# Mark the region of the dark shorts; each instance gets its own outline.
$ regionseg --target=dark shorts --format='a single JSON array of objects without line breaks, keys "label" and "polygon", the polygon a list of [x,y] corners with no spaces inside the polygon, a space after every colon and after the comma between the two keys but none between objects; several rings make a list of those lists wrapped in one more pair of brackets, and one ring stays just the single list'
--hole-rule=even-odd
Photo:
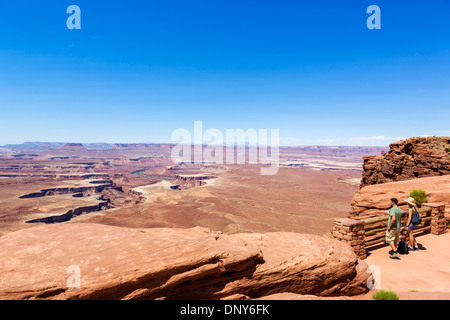
[{"label": "dark shorts", "polygon": [[411,231],[415,230],[416,226],[411,223],[408,227],[407,229],[409,230],[407,231]]}]

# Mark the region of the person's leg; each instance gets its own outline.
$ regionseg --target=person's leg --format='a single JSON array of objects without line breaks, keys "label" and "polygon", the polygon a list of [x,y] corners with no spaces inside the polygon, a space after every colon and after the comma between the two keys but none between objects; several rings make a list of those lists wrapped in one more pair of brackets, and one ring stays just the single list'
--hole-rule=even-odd
[{"label": "person's leg", "polygon": [[417,242],[413,234],[415,228],[412,224],[408,227],[409,241],[409,246],[415,250],[419,249],[418,248]]},{"label": "person's leg", "polygon": [[397,258],[399,256],[398,249],[398,245],[400,241],[400,230],[395,230],[393,231],[394,239],[394,244],[395,250],[394,249],[394,254]]},{"label": "person's leg", "polygon": [[394,232],[391,230],[386,230],[386,238],[385,242],[390,246],[392,250],[389,252],[390,256],[390,258],[394,258],[398,256],[397,250],[396,239],[397,239]]},{"label": "person's leg", "polygon": [[385,241],[391,248],[390,254],[395,251],[394,241],[393,240],[391,232],[388,230],[386,230]]},{"label": "person's leg", "polygon": [[419,249],[418,246],[418,244],[416,238],[413,236],[414,247],[417,251]]},{"label": "person's leg", "polygon": [[397,250],[395,245],[394,242],[390,242],[392,243],[389,243],[390,248],[391,246],[392,251],[396,252]]},{"label": "person's leg", "polygon": [[409,242],[409,244],[410,248],[414,248],[415,240],[413,235],[413,231],[412,230],[408,230]]}]

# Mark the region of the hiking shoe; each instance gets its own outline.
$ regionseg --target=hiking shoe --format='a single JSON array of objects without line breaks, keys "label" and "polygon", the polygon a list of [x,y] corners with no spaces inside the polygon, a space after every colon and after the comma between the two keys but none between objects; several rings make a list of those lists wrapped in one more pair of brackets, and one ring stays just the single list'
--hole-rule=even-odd
[{"label": "hiking shoe", "polygon": [[399,258],[399,253],[397,252],[392,252],[394,253],[390,254],[389,258],[394,259]]},{"label": "hiking shoe", "polygon": [[408,246],[409,251],[413,251],[418,250],[414,247],[415,248],[411,247]]},{"label": "hiking shoe", "polygon": [[395,252],[392,250],[391,250],[389,251],[389,255],[391,255]]}]

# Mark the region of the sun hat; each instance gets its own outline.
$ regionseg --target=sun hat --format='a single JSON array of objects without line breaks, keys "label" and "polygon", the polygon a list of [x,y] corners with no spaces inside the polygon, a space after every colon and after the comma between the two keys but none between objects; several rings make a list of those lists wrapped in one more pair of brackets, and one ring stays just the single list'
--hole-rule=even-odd
[{"label": "sun hat", "polygon": [[415,207],[417,207],[417,205],[414,198],[410,197],[408,199],[404,200],[405,202]]}]

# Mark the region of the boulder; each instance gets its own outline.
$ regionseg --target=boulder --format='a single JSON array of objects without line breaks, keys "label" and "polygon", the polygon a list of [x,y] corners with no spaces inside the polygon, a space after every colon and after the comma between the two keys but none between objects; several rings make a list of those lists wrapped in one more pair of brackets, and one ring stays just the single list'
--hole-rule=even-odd
[{"label": "boulder", "polygon": [[[225,235],[205,228],[181,229],[158,228],[152,229],[135,229],[87,223],[67,223],[63,224],[41,226],[12,233],[0,238],[0,299],[221,299],[256,298],[276,293],[289,292],[300,294],[313,294],[327,296],[352,295],[367,291],[366,282],[369,275],[350,248],[339,241],[318,236],[287,233]],[[79,274],[79,287],[75,280]]]},{"label": "boulder", "polygon": [[366,282],[369,276],[367,271],[368,266],[357,258],[350,246],[336,240],[314,235],[281,232],[264,234],[240,234],[236,236],[250,243],[256,244],[263,253],[264,263],[257,265],[252,277],[246,277],[228,282],[222,290],[217,293],[228,295],[238,293],[244,294],[252,298],[278,293],[287,292],[302,294],[310,294],[322,296],[354,295],[367,292]]}]

